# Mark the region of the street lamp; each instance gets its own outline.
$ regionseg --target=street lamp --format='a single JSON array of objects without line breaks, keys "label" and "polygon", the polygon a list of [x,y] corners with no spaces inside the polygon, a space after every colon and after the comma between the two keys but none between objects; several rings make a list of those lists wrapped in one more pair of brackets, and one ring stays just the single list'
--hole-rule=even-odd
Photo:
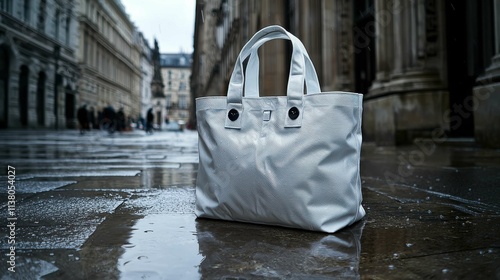
[{"label": "street lamp", "polygon": [[55,61],[54,80],[54,109],[55,121],[55,125],[56,131],[59,127],[58,122],[58,98],[59,100],[58,93],[58,74],[57,72],[58,68],[58,64],[60,56],[60,48],[59,44],[54,46],[53,56]]}]

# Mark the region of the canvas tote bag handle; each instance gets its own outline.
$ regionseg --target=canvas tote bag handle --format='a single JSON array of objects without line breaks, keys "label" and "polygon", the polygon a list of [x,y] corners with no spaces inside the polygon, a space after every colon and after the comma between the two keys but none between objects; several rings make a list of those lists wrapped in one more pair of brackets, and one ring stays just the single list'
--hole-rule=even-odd
[{"label": "canvas tote bag handle", "polygon": [[[241,129],[242,117],[237,117],[236,119],[228,117],[231,115],[242,115],[244,109],[242,100],[243,96],[243,86],[244,82],[243,71],[243,67],[241,58],[250,55],[253,46],[257,44],[263,38],[272,33],[278,32],[286,36],[291,40],[293,47],[287,90],[287,103],[286,112],[293,110],[298,113],[296,118],[284,117],[284,127],[300,127],[302,123],[302,119],[305,71],[305,62],[304,55],[300,47],[301,43],[297,38],[280,26],[274,25],[262,29],[253,36],[245,45],[242,49],[236,61],[233,72],[230,79],[227,96],[227,117],[225,121],[225,128]],[[291,116],[288,112],[286,116]]]},{"label": "canvas tote bag handle", "polygon": [[[246,68],[245,72],[244,93],[244,97],[259,97],[259,63],[258,48],[265,43],[271,40],[278,39],[284,39],[289,40],[289,38],[281,33],[274,32],[267,35],[256,43],[252,48]],[[313,64],[303,44],[299,41],[299,46],[304,55],[305,63],[305,79],[307,94],[321,93],[319,81]],[[247,58],[245,57],[240,60],[243,61]]]}]

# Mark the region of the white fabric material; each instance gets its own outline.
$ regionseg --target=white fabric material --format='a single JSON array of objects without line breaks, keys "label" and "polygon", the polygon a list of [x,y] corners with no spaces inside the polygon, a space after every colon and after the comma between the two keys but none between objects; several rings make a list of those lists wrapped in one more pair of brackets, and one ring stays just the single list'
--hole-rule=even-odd
[{"label": "white fabric material", "polygon": [[[269,26],[256,33],[242,50],[237,60],[230,83],[227,96],[197,98],[196,109],[199,138],[199,166],[196,184],[196,216],[202,217],[291,227],[332,233],[361,219],[366,214],[361,204],[362,200],[359,167],[362,137],[361,132],[362,95],[348,92],[329,92],[304,95],[304,81],[312,78],[311,65],[307,66],[308,55],[297,38],[278,26]],[[244,77],[241,62],[269,38],[283,38],[274,33],[284,34],[294,45],[287,95],[274,97],[243,96]],[[299,109],[299,117],[294,119],[289,118],[289,111],[293,106]],[[238,119],[230,120],[228,115],[232,108],[238,112]],[[311,86],[316,81],[310,81]]]}]

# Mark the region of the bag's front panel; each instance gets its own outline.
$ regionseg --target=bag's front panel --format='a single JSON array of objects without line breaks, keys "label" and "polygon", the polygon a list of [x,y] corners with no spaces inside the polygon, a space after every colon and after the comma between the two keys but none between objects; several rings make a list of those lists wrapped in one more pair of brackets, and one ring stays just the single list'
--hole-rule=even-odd
[{"label": "bag's front panel", "polygon": [[283,102],[276,113],[277,117],[273,121],[273,126],[268,127],[267,138],[260,138],[259,152],[257,165],[261,174],[265,174],[274,187],[274,196],[285,198],[281,200],[282,204],[276,207],[283,214],[282,218],[289,224],[298,224],[309,229],[336,230],[352,222],[359,208],[358,194],[360,190],[357,179],[359,175],[358,163],[359,157],[359,143],[356,137],[359,120],[359,109],[354,106],[336,105],[333,96],[324,95],[305,98],[302,126],[298,128],[283,128],[283,118],[286,114]]},{"label": "bag's front panel", "polygon": [[226,117],[226,111],[222,104],[218,105],[221,109],[206,109],[198,110],[198,127],[200,135],[200,165],[197,183],[197,216],[271,224],[333,232],[353,222],[359,208],[360,202],[359,170],[358,166],[360,143],[359,135],[360,111],[357,95],[321,94],[304,98],[304,108],[302,126],[298,128],[284,128],[284,120],[287,115],[286,109],[286,97],[268,98],[244,99],[241,129],[225,129],[223,125]]},{"label": "bag's front panel", "polygon": [[[257,129],[225,129],[224,122],[226,117],[226,107],[220,108],[218,100],[203,99],[201,103],[214,103],[214,109],[205,109],[197,110],[199,141],[199,155],[200,159],[197,182],[196,198],[197,202],[196,215],[231,220],[233,213],[242,212],[247,203],[245,192],[249,190],[244,188],[239,182],[245,182],[247,174],[252,173],[253,163],[255,159],[255,140],[258,135]],[[239,116],[245,119],[245,124],[249,126],[247,119],[252,119],[245,116]]]}]

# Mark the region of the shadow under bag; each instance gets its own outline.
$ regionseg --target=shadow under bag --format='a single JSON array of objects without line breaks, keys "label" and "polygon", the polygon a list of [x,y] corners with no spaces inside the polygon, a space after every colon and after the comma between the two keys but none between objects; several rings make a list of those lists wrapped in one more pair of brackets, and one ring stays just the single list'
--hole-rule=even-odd
[{"label": "shadow under bag", "polygon": [[[366,214],[363,208],[359,168],[361,144],[362,94],[346,92],[321,92],[315,69],[303,45],[298,38],[279,26],[269,26],[256,33],[243,48],[238,57],[229,83],[227,96],[203,97],[196,99],[196,111],[199,140],[199,166],[196,184],[196,205],[195,214],[200,217],[281,226],[332,233],[361,219]],[[293,47],[286,96],[259,97],[258,78],[259,72],[258,47],[272,39],[286,39],[291,41]],[[244,78],[243,62],[249,58]],[[304,84],[308,94],[304,94]]]}]

